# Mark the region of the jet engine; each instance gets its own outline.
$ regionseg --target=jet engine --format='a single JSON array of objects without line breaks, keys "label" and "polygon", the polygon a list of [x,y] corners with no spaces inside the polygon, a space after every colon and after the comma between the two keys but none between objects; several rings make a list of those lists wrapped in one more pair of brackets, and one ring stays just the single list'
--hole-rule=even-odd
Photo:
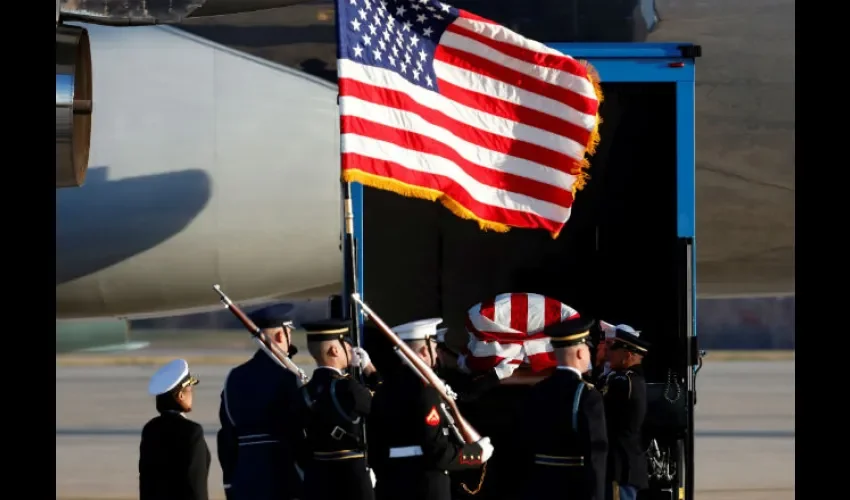
[{"label": "jet engine", "polygon": [[56,30],[56,188],[77,187],[83,184],[88,164],[91,134],[92,102],[92,69],[91,54],[88,34],[85,29],[74,26],[57,25]]}]

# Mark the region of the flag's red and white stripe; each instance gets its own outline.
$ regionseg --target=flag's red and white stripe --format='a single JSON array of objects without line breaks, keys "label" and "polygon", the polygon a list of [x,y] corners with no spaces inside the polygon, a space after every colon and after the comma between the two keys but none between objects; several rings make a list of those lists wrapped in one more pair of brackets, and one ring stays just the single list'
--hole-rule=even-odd
[{"label": "flag's red and white stripe", "polygon": [[483,228],[506,230],[510,227],[544,228],[556,236],[569,218],[575,190],[583,184],[584,155],[597,139],[599,97],[583,63],[490,21],[461,10],[461,15],[442,36],[433,59],[439,93],[413,84],[391,71],[345,59],[338,62],[344,179],[416,197],[441,201],[459,216],[476,219]]},{"label": "flag's red and white stripe", "polygon": [[463,353],[465,366],[472,371],[485,371],[495,368],[500,378],[508,378],[519,365],[526,363],[534,372],[556,366],[550,340],[543,332],[544,327],[561,322],[567,319],[578,317],[578,312],[567,305],[542,295],[530,293],[499,294],[493,299],[477,304],[468,310],[466,326],[469,336],[469,341]]}]

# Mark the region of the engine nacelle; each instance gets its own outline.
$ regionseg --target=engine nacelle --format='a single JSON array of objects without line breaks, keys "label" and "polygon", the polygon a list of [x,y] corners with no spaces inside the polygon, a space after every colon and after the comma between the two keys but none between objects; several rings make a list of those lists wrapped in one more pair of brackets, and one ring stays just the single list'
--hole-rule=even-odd
[{"label": "engine nacelle", "polygon": [[92,72],[91,53],[88,32],[79,26],[56,26],[56,188],[77,187],[83,184],[88,164],[91,134],[92,102]]}]

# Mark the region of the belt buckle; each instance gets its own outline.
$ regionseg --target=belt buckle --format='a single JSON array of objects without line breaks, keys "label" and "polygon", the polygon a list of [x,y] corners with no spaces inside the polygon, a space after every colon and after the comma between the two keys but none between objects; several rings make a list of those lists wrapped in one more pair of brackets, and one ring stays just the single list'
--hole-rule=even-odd
[{"label": "belt buckle", "polygon": [[345,436],[346,432],[345,430],[338,426],[334,426],[336,427],[331,431],[330,435],[333,439],[338,440],[342,439]]}]

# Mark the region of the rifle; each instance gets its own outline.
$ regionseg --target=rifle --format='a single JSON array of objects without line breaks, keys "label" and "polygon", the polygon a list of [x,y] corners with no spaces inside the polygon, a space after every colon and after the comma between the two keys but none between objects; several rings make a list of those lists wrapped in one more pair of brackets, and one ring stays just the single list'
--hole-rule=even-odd
[{"label": "rifle", "polygon": [[262,350],[274,361],[283,368],[290,371],[297,376],[300,387],[308,382],[308,378],[304,372],[295,364],[287,354],[282,352],[276,345],[270,342],[264,337],[260,328],[226,295],[218,284],[214,284],[213,288],[219,295],[222,302],[225,308],[229,309],[251,334]]},{"label": "rifle", "polygon": [[404,356],[407,365],[412,368],[423,380],[436,389],[446,404],[459,435],[466,444],[474,443],[481,439],[480,435],[461,415],[454,399],[448,395],[445,384],[422,359],[387,326],[383,320],[372,311],[370,307],[361,300],[359,294],[353,293],[352,298],[359,305],[364,314],[371,318],[388,339],[393,343],[398,354]]}]

